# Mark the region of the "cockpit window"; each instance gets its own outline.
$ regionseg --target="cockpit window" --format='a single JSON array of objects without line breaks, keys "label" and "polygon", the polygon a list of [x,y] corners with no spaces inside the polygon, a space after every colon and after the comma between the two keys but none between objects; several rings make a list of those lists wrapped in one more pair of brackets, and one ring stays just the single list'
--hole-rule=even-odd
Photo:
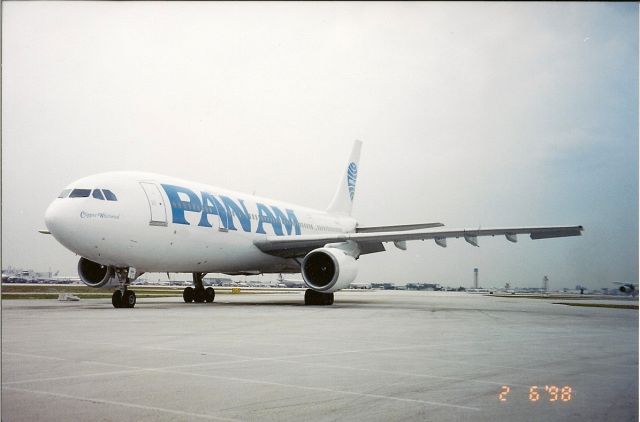
[{"label": "cockpit window", "polygon": [[92,195],[95,198],[100,200],[104,200],[104,197],[102,193],[99,189],[94,189]]},{"label": "cockpit window", "polygon": [[70,193],[69,198],[76,198],[89,197],[91,192],[91,189],[75,189]]},{"label": "cockpit window", "polygon": [[71,191],[71,189],[66,189],[62,191],[58,197],[59,198],[66,198],[69,194]]},{"label": "cockpit window", "polygon": [[105,189],[101,190],[103,191],[105,198],[109,201],[117,201],[117,198],[114,193],[109,190]]}]

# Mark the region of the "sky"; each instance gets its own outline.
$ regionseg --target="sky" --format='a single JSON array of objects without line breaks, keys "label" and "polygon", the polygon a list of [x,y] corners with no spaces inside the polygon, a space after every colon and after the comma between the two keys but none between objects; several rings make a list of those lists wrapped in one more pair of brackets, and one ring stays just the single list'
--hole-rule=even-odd
[{"label": "sky", "polygon": [[612,287],[611,281],[638,282],[638,3],[437,3],[33,2],[2,2],[2,265],[75,276],[78,257],[38,230],[44,228],[43,212],[65,185],[86,175],[115,170],[146,170],[320,209],[329,205],[355,138],[363,141],[353,215],[364,226],[438,221],[451,228],[568,225],[584,225],[583,237],[533,241],[522,235],[516,245],[501,238],[479,238],[479,249],[455,238],[443,249],[431,241],[409,242],[407,252],[387,244],[388,252],[360,257],[357,282],[428,282],[470,287],[477,267],[482,286],[542,287],[542,277],[548,275],[551,288],[583,286],[590,288]]}]

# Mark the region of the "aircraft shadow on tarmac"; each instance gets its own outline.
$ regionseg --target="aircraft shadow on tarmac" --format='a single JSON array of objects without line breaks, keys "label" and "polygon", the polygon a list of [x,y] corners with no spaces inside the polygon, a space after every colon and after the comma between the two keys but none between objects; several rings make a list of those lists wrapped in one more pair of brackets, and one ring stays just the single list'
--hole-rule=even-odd
[{"label": "aircraft shadow on tarmac", "polygon": [[[143,298],[138,301],[136,308],[130,309],[130,312],[142,312],[146,309],[159,309],[163,310],[176,309],[198,309],[213,312],[217,309],[232,308],[248,308],[263,307],[267,308],[286,307],[297,307],[313,309],[359,309],[364,310],[368,309],[411,310],[425,312],[479,311],[484,312],[488,309],[477,309],[473,307],[457,306],[435,306],[427,302],[422,303],[398,301],[371,300],[363,299],[356,300],[348,299],[338,299],[331,306],[305,305],[302,297],[296,298],[272,300],[251,300],[247,298],[240,301],[231,302],[222,300],[211,303],[185,303],[181,301],[167,301],[162,298]],[[111,305],[103,302],[98,303],[86,301],[82,302],[72,302],[50,306],[28,306],[22,309],[59,309],[64,308],[87,309],[106,309],[110,310],[114,309]],[[529,312],[524,310],[503,310],[491,309],[495,312]]]}]

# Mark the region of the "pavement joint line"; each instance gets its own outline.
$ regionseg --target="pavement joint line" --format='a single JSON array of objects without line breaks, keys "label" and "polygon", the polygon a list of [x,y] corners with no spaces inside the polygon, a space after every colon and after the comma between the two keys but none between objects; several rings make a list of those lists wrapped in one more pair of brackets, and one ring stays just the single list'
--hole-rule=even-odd
[{"label": "pavement joint line", "polygon": [[[414,345],[398,347],[393,347],[372,349],[349,350],[326,352],[328,353],[319,353],[292,355],[282,356],[291,359],[296,358],[328,356],[335,355],[355,353],[373,353],[389,351],[398,351],[420,349],[429,348],[461,346],[465,345],[491,344],[513,342],[513,340],[501,340],[492,339],[483,341],[466,341],[454,343],[440,344],[433,343],[422,345]],[[149,350],[173,351],[177,352],[192,353],[233,357],[237,357],[237,354],[213,352],[189,349],[181,349],[162,347],[138,345],[114,343],[110,342],[97,342],[77,340],[62,340],[68,342],[86,344],[100,344],[124,348],[135,348]],[[518,339],[517,342],[521,343],[524,341],[532,341],[537,342],[541,340],[539,337],[534,339]]]},{"label": "pavement joint line", "polygon": [[[41,378],[34,378],[22,380],[10,381],[2,382],[2,385],[10,385],[39,382],[54,381],[69,379],[86,378],[96,376],[103,376],[127,374],[132,374],[138,372],[159,372],[163,370],[187,368],[202,366],[215,366],[228,364],[249,362],[257,359],[238,359],[236,360],[221,362],[211,362],[195,364],[179,365],[164,367],[148,368],[133,366],[92,361],[78,361],[81,363],[87,363],[127,368],[119,371],[101,372],[97,373],[81,374]],[[72,359],[55,358],[58,360],[79,363]],[[31,355],[27,355],[31,357],[39,357],[46,358],[45,356]]]},{"label": "pavement joint line", "polygon": [[[87,363],[125,368],[127,370],[96,373],[32,379],[12,381],[1,383],[4,385],[10,385],[24,383],[38,382],[90,377],[95,376],[103,376],[132,373],[141,372],[170,372],[170,370],[210,366],[215,366],[238,363],[267,361],[289,363],[291,361],[277,358],[241,356],[233,355],[239,358],[234,360],[180,365],[175,365],[164,367],[148,368],[109,363],[94,361],[80,361],[80,363]],[[368,372],[381,373],[394,375],[462,381],[495,385],[510,385],[524,387],[529,385],[493,381],[434,375],[410,373],[399,371],[394,371],[325,364],[304,362],[296,362],[300,365]],[[8,352],[4,352],[7,354],[30,357],[63,361],[71,361],[71,359],[53,357],[30,354]],[[507,369],[526,370],[531,370],[545,372],[553,372],[542,369],[522,367],[513,367],[497,365],[481,364],[476,366],[498,367]],[[461,363],[458,361],[437,358],[430,358],[430,359],[456,363]],[[298,356],[287,356],[289,360]],[[179,372],[183,374],[195,374]],[[598,376],[600,374],[589,374]]]},{"label": "pavement joint line", "polygon": [[203,374],[198,374],[178,371],[160,370],[159,372],[173,373],[174,374],[200,377],[248,383],[254,384],[275,386],[303,390],[317,391],[356,396],[406,402],[418,403],[436,406],[457,408],[477,411],[481,411],[482,409],[474,407],[438,402],[416,399],[403,398],[399,397],[365,393],[346,390],[340,390],[323,387],[312,387],[293,384],[282,383],[244,378],[231,377]]},{"label": "pavement joint line", "polygon": [[3,350],[2,355],[11,355],[27,357],[39,358],[41,359],[50,360],[67,361],[68,359],[50,356],[45,356],[33,354],[24,353],[12,352],[8,352],[4,351]]},{"label": "pavement joint line", "polygon": [[[267,361],[282,362],[289,362],[284,359],[241,356],[234,354],[226,354],[214,353],[212,355],[227,356],[231,356],[237,358],[241,358],[233,361],[222,362],[214,362],[154,368],[145,368],[129,366],[93,361],[86,361],[84,362],[104,365],[128,368],[127,370],[102,373],[75,375],[7,382],[2,384],[12,384],[86,377],[139,372],[147,371],[168,372],[172,369],[176,369],[203,366],[208,366],[232,363]],[[300,362],[299,364],[350,370],[388,373],[406,376],[417,376],[475,382],[495,384],[501,384],[496,382],[481,380],[472,380],[461,378],[428,375],[412,374],[406,373],[362,368],[346,367]],[[358,353],[367,352],[367,350],[350,350],[330,353],[310,354],[306,354],[286,356],[287,359],[324,356],[349,353]],[[432,345],[414,345],[414,346],[387,348],[368,350],[370,352],[382,352],[389,351],[408,350],[427,347]],[[10,354],[47,359],[58,360],[69,360],[61,358],[28,354],[13,353],[9,352]],[[138,348],[160,350],[186,351],[188,350],[138,346]],[[102,342],[102,344],[120,346],[124,346],[117,343],[112,343]],[[95,344],[95,342],[88,342],[72,340],[67,340],[73,342],[88,343]],[[198,352],[211,355],[212,353],[206,352]],[[512,369],[529,369],[527,368],[509,368]],[[494,342],[493,339],[487,342]],[[186,375],[190,373],[181,373]]]},{"label": "pavement joint line", "polygon": [[[182,365],[175,367],[147,368],[126,366],[127,370],[97,373],[35,379],[4,382],[2,386],[24,383],[50,381],[98,376],[105,376],[123,374],[132,374],[138,372],[148,372],[171,373],[189,376],[205,377],[258,384],[279,386],[284,387],[305,389],[315,391],[323,391],[368,397],[427,404],[431,405],[452,407],[473,410],[482,410],[478,408],[423,400],[402,398],[341,390],[337,390],[321,387],[310,387],[291,384],[278,383],[267,381],[239,378],[198,374],[173,370],[187,366]],[[448,377],[421,375],[421,377],[488,383],[496,385],[505,385],[495,382]],[[286,360],[271,358],[253,358],[246,361],[270,361],[287,362]],[[361,370],[358,368],[342,367],[336,366],[335,369],[344,369]],[[371,372],[381,372],[390,373],[389,371],[368,370]],[[396,373],[399,375],[409,375],[416,376],[416,374],[400,373]],[[327,367],[333,367],[328,365],[316,365],[314,366]],[[314,365],[306,363],[304,365]]]},{"label": "pavement joint line", "polygon": [[[317,357],[337,355],[357,353],[376,353],[392,351],[412,350],[417,349],[433,347],[452,347],[452,344],[443,345],[430,343],[426,345],[416,345],[400,347],[396,347],[372,349],[337,351],[325,353],[302,354],[283,356],[283,358],[290,359],[297,359],[311,357]],[[221,356],[235,358],[241,358],[252,359],[257,361],[262,360],[267,360],[270,358],[265,358],[246,356],[240,356],[236,354],[191,350],[170,348],[138,345],[125,345],[117,343],[105,342],[93,342],[77,340],[64,340],[68,342],[90,344],[101,344],[119,347],[136,348],[146,350],[157,350],[204,354],[212,356]],[[468,341],[454,344],[457,346],[468,344],[476,345],[483,342]],[[506,341],[491,339],[484,342],[490,344],[503,343]],[[523,341],[539,341],[540,339],[527,339]]]},{"label": "pavement joint line", "polygon": [[[174,371],[178,369],[203,366],[217,365],[221,362],[213,362],[197,364],[179,365],[166,367],[148,368],[107,363],[103,363],[95,361],[82,361],[82,362],[124,367],[126,370],[63,376],[32,379],[3,382],[2,385],[11,385],[38,382],[55,381],[68,379],[85,378],[96,376],[104,376],[126,374],[132,374],[138,372],[179,373],[183,375],[200,375],[188,372]],[[299,362],[299,364],[306,366],[312,366],[328,368],[391,374],[403,376],[410,376],[414,377],[442,379],[481,383],[495,385],[503,385],[507,384],[517,386],[527,386],[511,383],[502,383],[491,381],[442,376],[423,374],[415,374],[403,372],[351,367],[346,366],[328,365],[315,363]],[[221,364],[266,361],[289,363],[291,362],[284,359],[272,358],[256,358],[246,357],[242,359],[224,362]],[[56,358],[59,360],[71,361],[71,359]],[[29,355],[31,357],[43,357],[45,356]],[[262,382],[258,380],[251,380],[257,382]]]},{"label": "pavement joint line", "polygon": [[[459,381],[482,383],[494,385],[510,385],[522,387],[529,387],[529,385],[483,380],[444,376],[411,373],[399,371],[395,371],[381,370],[369,368],[360,368],[348,366],[328,365],[327,364],[303,362],[295,362],[304,366],[312,366],[324,368],[342,369],[347,370],[380,373],[414,377],[443,379]],[[226,363],[235,363],[267,361],[291,364],[290,360],[275,358],[252,358],[248,357],[245,359],[234,362],[231,361]],[[206,364],[199,364],[175,366],[154,368],[150,368],[151,371],[164,371],[185,368],[211,365],[215,363]]]},{"label": "pavement joint line", "polygon": [[[71,359],[65,358],[53,357],[34,354],[23,353],[13,352],[3,352],[3,355],[12,355],[19,356],[30,357],[38,359],[52,360],[63,361],[71,361]],[[134,367],[121,364],[115,364],[106,362],[102,362],[89,360],[82,360],[76,361],[74,360],[75,363],[84,363],[95,364],[105,366],[110,366],[122,368],[138,369],[138,367]]]},{"label": "pavement joint line", "polygon": [[7,385],[23,384],[52,381],[57,381],[71,379],[85,378],[103,376],[115,375],[130,374],[132,373],[148,371],[149,369],[138,368],[140,369],[129,369],[117,371],[104,372],[98,373],[80,374],[63,376],[43,378],[37,378],[22,380],[10,381],[6,381],[2,382],[3,389]]},{"label": "pavement joint line", "polygon": [[[427,345],[416,345],[400,347],[395,347],[374,349],[337,351],[326,353],[303,354],[286,356],[287,359],[297,359],[309,357],[316,357],[329,356],[338,354],[365,353],[369,352],[378,353],[392,351],[410,350],[431,347],[451,347],[451,344],[446,345],[436,344],[429,344]],[[265,358],[245,356],[239,356],[236,354],[191,350],[148,346],[133,346],[140,349],[198,353],[208,355],[213,355],[237,358],[241,358],[244,361],[253,361],[268,360],[279,361],[275,358]],[[68,342],[87,344],[101,344],[119,347],[131,347],[131,345],[123,345],[118,343],[104,342],[94,342],[75,340],[64,340]],[[493,366],[498,367],[502,367],[506,369],[515,369],[538,370],[525,367],[519,368],[504,366]],[[478,344],[478,342],[469,341],[459,343],[456,345],[467,344]],[[493,339],[484,342],[494,344],[501,341]],[[208,364],[197,364],[193,366],[204,366]],[[42,358],[61,359],[49,357],[41,356]],[[538,339],[526,339],[532,341],[538,341]],[[98,364],[105,364],[100,362],[94,362]],[[625,365],[616,365],[620,367]],[[122,365],[113,365],[118,366],[122,367]],[[587,335],[589,338],[591,335]]]},{"label": "pavement joint line", "polygon": [[[138,372],[174,372],[171,370],[238,363],[268,361],[286,363],[290,363],[290,361],[276,358],[257,358],[245,357],[245,358],[232,361],[220,362],[213,362],[183,365],[179,365],[164,367],[148,368],[90,361],[80,361],[86,363],[91,363],[128,368],[120,371],[115,371],[54,377],[40,378],[3,382],[2,385],[11,385],[38,382],[55,381],[68,379],[83,378],[125,374],[132,374]],[[482,383],[494,385],[503,385],[507,384],[517,386],[526,386],[512,383],[502,383],[491,381],[442,376],[423,374],[415,374],[403,372],[341,366],[302,362],[298,362],[300,365],[349,370],[391,374],[405,376],[441,379]],[[177,372],[186,375],[197,375],[189,372]],[[57,358],[58,360],[71,361],[71,359],[67,359]]]},{"label": "pavement joint line", "polygon": [[[531,371],[552,373],[556,373],[559,371],[532,366],[517,366],[519,367],[501,365],[487,364],[458,360],[446,359],[435,357],[426,357],[427,359],[458,364],[487,367],[490,368],[496,368]],[[615,366],[623,368],[637,368],[637,365],[628,365],[608,364],[596,362],[589,362],[589,364],[611,366]],[[618,375],[613,375],[609,373],[603,374],[590,373],[587,375],[606,377],[606,378],[613,377],[618,377]],[[538,363],[538,365],[548,365],[551,363],[564,363],[562,362],[552,362],[546,361]],[[495,355],[494,352],[486,354]]]},{"label": "pavement joint line", "polygon": [[[470,410],[482,410],[478,408],[424,400],[412,399],[374,394],[360,393],[354,391],[338,390],[322,387],[310,387],[291,384],[278,383],[270,381],[255,380],[245,378],[227,377],[212,375],[196,374],[188,372],[176,371],[171,367],[163,368],[139,368],[127,366],[127,370],[67,376],[3,382],[3,388],[10,388],[4,386],[22,383],[49,381],[57,381],[65,379],[82,378],[96,376],[105,376],[141,372],[149,372],[170,373],[188,376],[204,377],[218,379],[264,385],[272,385],[276,386],[328,392],[391,400],[418,403],[440,406],[451,407]],[[471,381],[460,378],[431,376],[425,375],[425,377],[448,379],[455,379],[461,381]],[[286,361],[272,358],[257,358],[254,360],[259,360]],[[38,392],[35,390],[17,389],[12,388],[18,390]],[[345,367],[337,369],[351,369],[358,370],[358,368],[349,368]],[[65,395],[56,394],[62,397]],[[42,392],[46,394],[52,393]]]},{"label": "pavement joint line", "polygon": [[138,345],[114,343],[110,342],[95,342],[75,340],[63,340],[67,342],[86,344],[99,344],[124,348],[136,349],[145,350],[168,351],[176,352],[191,353],[203,355],[216,356],[230,357],[237,358],[238,354],[214,352],[198,350],[188,349],[180,349],[164,347],[150,346]]},{"label": "pavement joint line", "polygon": [[[150,346],[138,345],[126,345],[118,343],[104,342],[95,342],[75,340],[63,340],[69,342],[87,344],[100,344],[119,347],[130,348],[134,348],[146,350],[156,350],[182,352],[231,357],[238,357],[237,354],[213,352],[198,350],[192,350]],[[334,351],[326,353],[301,354],[297,355],[289,355],[283,357],[290,358],[313,357],[336,355],[337,354],[362,353],[380,351],[409,350],[419,348],[429,347],[429,345],[416,345],[414,346],[400,347],[377,349],[351,350],[341,351]],[[254,357],[254,359],[262,359],[264,358]]]},{"label": "pavement joint line", "polygon": [[78,396],[60,393],[51,392],[39,390],[34,390],[12,387],[2,387],[3,389],[7,390],[52,396],[74,400],[85,401],[102,404],[122,406],[145,410],[149,410],[173,414],[175,415],[193,417],[203,419],[238,422],[240,421],[236,419],[220,417],[212,415],[196,413],[158,407],[125,402],[116,401]]},{"label": "pavement joint line", "polygon": [[[544,414],[559,422],[577,412],[587,416],[607,414],[611,420],[633,419],[637,394],[637,320],[611,312],[579,312],[580,318],[568,311],[502,314],[515,316],[504,323],[493,322],[477,314],[478,323],[467,317],[455,323],[433,318],[445,314],[402,312],[381,315],[381,311],[332,309],[340,314],[318,313],[308,319],[302,306],[288,308],[299,320],[284,312],[275,313],[282,319],[268,318],[270,308],[248,308],[248,315],[241,306],[213,321],[209,312],[165,312],[164,304],[151,312],[115,312],[110,323],[97,332],[92,322],[114,312],[86,308],[77,319],[77,312],[49,311],[35,312],[36,306],[8,303],[16,311],[3,314],[4,338],[27,340],[4,344],[9,352],[26,352],[22,355],[6,355],[10,382],[17,379],[106,372],[106,376],[7,386],[157,406],[183,411],[250,420],[266,415],[293,421],[317,413],[308,407],[327,411],[337,419],[357,418],[377,406],[380,418],[393,419],[397,414],[409,419],[426,415],[435,420],[458,419],[478,415],[474,419],[518,414],[531,420],[539,412],[526,405],[526,388],[511,385],[520,398],[503,407],[495,398],[500,387],[473,381],[510,381],[543,386],[539,381],[566,382],[575,387],[581,397],[598,390],[603,400],[576,400],[572,405]],[[51,404],[50,418],[61,419],[73,408],[88,407],[90,412],[109,418],[109,414],[130,414],[158,419],[208,420],[187,416],[18,392],[2,389],[11,401],[10,411],[18,416],[42,399]],[[478,407],[481,412],[344,394],[203,378],[192,374],[236,377],[272,382],[424,400]],[[194,407],[179,399],[184,391],[198,391],[205,401]],[[308,326],[320,315],[328,323],[311,338]],[[472,361],[524,367],[519,370],[474,366]],[[412,350],[375,352],[379,348],[424,345],[442,343]],[[419,378],[420,374],[474,378],[460,381]],[[222,398],[233,397],[228,405],[205,402],[212,392]],[[143,349],[144,345],[188,349],[188,353]],[[133,372],[118,364],[158,368],[156,372]],[[470,314],[488,305],[479,300],[470,304]],[[326,355],[322,357],[290,358],[304,353]],[[356,368],[339,369],[321,368],[322,364]],[[88,359],[103,360],[107,366],[92,365]],[[119,343],[118,347],[100,346],[100,341]],[[375,370],[400,372],[396,375],[375,374]],[[232,358],[198,351],[231,353]],[[350,316],[355,317],[356,325],[343,325]],[[41,360],[25,355],[37,353],[46,356]],[[327,354],[327,350],[348,352],[353,354]],[[255,356],[241,363],[238,355]],[[197,320],[185,328],[184,318]],[[90,340],[85,345],[65,340]],[[558,373],[533,372],[557,368]],[[278,341],[280,346],[256,346]],[[136,324],[127,318],[138,316]],[[591,372],[604,378],[590,378]],[[39,317],[23,320],[22,315]],[[470,340],[478,346],[462,344]],[[125,375],[112,375],[121,369]]]},{"label": "pavement joint line", "polygon": [[[484,380],[455,377],[432,375],[428,374],[410,373],[409,372],[385,370],[366,368],[360,368],[347,366],[306,363],[304,365],[315,366],[326,368],[339,369],[377,373],[384,374],[405,376],[423,378],[428,378],[443,379],[457,381],[471,382],[495,385],[506,385],[522,387],[529,387],[529,385],[522,384],[518,384],[511,382],[500,382]],[[284,360],[274,359],[278,361],[285,362]]]},{"label": "pavement joint line", "polygon": [[[196,353],[202,354],[226,356],[237,356],[234,354],[229,354],[197,350],[190,350],[161,347],[140,345],[135,347],[144,349],[183,352]],[[117,343],[105,342],[94,342],[78,340],[64,340],[62,341],[85,344],[100,344],[121,347],[131,347],[131,345],[125,345]],[[232,343],[256,344],[260,344],[274,346],[279,346],[281,343],[256,342],[243,340],[239,341],[234,340]],[[333,351],[333,349],[324,349],[328,352],[325,354],[346,353],[360,353],[365,352],[368,350],[345,351]],[[419,345],[415,346],[409,346],[410,348],[421,347],[428,347],[428,345]],[[367,349],[371,351],[376,349]],[[310,355],[310,357],[316,356],[314,355]],[[396,346],[391,349],[396,349]],[[380,350],[386,350],[385,348]],[[320,357],[323,354],[319,354]],[[296,355],[291,357],[297,357]]]},{"label": "pavement joint line", "polygon": [[[511,340],[506,340],[498,338],[482,341],[466,341],[454,343],[433,343],[421,345],[410,345],[399,347],[395,346],[386,348],[355,350],[357,351],[340,351],[330,352],[330,354],[353,353],[374,352],[392,350],[409,350],[417,348],[431,348],[459,346],[459,345],[484,343],[496,345],[495,344],[514,342]],[[564,339],[568,339],[598,337],[593,335],[558,336],[546,336],[535,338],[518,339],[517,343],[528,342],[537,342],[543,340],[547,340],[555,337]],[[200,353],[224,355],[231,355],[229,354],[213,353],[205,351],[180,349],[140,345],[136,346],[133,347],[155,350],[177,351],[182,352]],[[86,344],[99,344],[110,345],[120,347],[131,347],[131,345],[124,345],[119,343],[105,342],[99,342],[76,340],[61,340],[67,342]],[[322,356],[323,352],[308,356]],[[252,343],[247,341],[241,341],[244,343]],[[240,341],[233,341],[237,343]]]},{"label": "pavement joint line", "polygon": [[[411,350],[442,346],[452,347],[452,344],[444,345],[426,344],[428,345],[417,345],[371,349],[347,350],[322,353],[309,353],[294,355],[287,355],[282,357],[289,359],[293,359],[311,357],[319,357],[345,354],[366,353],[374,353],[390,351],[396,351]],[[129,348],[135,348],[145,350],[155,350],[194,353],[208,355],[213,355],[229,357],[238,357],[237,354],[193,350],[151,346],[125,344],[106,342],[95,342],[75,340],[65,340],[63,341],[85,344],[101,344],[111,346]],[[471,341],[455,343],[456,346],[468,344],[489,343],[493,343],[493,341],[477,342]],[[259,360],[268,358],[252,357],[244,356],[247,358]]]}]

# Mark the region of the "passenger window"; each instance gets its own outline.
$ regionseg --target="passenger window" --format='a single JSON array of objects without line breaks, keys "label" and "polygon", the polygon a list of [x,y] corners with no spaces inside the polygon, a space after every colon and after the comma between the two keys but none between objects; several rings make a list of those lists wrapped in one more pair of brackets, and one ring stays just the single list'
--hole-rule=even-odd
[{"label": "passenger window", "polygon": [[66,189],[62,191],[58,197],[59,198],[66,198],[69,194],[71,191],[71,189]]},{"label": "passenger window", "polygon": [[99,189],[94,189],[92,195],[95,198],[100,200],[104,200],[104,197],[102,193]]},{"label": "passenger window", "polygon": [[91,192],[91,189],[75,189],[70,193],[69,197],[72,198],[76,198],[89,197]]},{"label": "passenger window", "polygon": [[106,200],[111,201],[117,201],[117,197],[110,190],[104,189],[101,191],[103,192],[106,199]]}]

